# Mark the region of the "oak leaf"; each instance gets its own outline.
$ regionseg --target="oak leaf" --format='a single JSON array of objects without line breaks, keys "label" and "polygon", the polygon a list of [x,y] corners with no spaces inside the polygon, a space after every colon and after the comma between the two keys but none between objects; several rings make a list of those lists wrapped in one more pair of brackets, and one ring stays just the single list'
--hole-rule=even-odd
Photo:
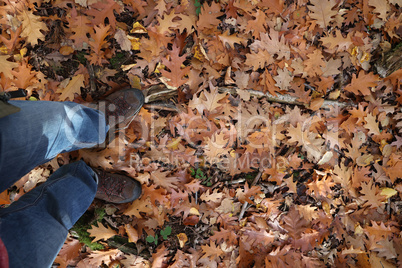
[{"label": "oak leaf", "polygon": [[11,70],[11,72],[16,79],[14,81],[15,86],[19,88],[26,89],[30,86],[39,81],[35,78],[38,72],[32,70],[32,66],[28,64],[25,62],[20,62],[20,64],[18,68],[13,70]]},{"label": "oak leaf", "polygon": [[397,230],[398,229],[394,227],[389,225],[387,226],[385,226],[384,222],[380,222],[380,224],[378,224],[375,221],[371,220],[371,225],[373,226],[368,226],[364,228],[365,231],[368,236],[374,236],[376,241],[377,240],[387,239],[391,237],[392,237],[393,233],[395,233]]},{"label": "oak leaf", "polygon": [[285,224],[285,228],[288,232],[289,235],[294,239],[299,239],[304,231],[305,231],[307,223],[308,223],[299,213],[293,205],[289,210],[289,212],[283,218],[283,220]]},{"label": "oak leaf", "polygon": [[252,186],[250,189],[247,183],[244,184],[244,189],[242,189],[240,188],[236,190],[236,196],[242,204],[246,202],[250,204],[253,204],[253,201],[249,198],[262,193],[260,186]]},{"label": "oak leaf", "polygon": [[68,265],[70,261],[79,256],[80,251],[82,247],[82,245],[78,240],[74,239],[67,239],[65,243],[59,252],[55,260],[56,263],[59,263],[61,268],[66,268]]},{"label": "oak leaf", "polygon": [[262,70],[266,66],[274,62],[274,60],[268,52],[268,51],[261,49],[259,49],[257,53],[251,51],[251,53],[246,54],[246,58],[245,65],[249,67],[254,71],[257,71],[260,67]]},{"label": "oak leaf", "polygon": [[9,32],[10,38],[8,39],[4,36],[5,32],[3,32],[3,35],[0,35],[0,39],[7,48],[8,52],[11,53],[18,42],[19,38],[20,40],[20,35],[22,30],[22,26],[19,26],[17,29],[13,30],[14,29],[9,29]]},{"label": "oak leaf", "polygon": [[116,19],[114,13],[115,10],[118,14],[119,13],[121,8],[119,4],[113,0],[101,0],[89,6],[92,7],[85,13],[95,18],[92,19],[92,24],[95,25],[105,24],[105,19],[108,18],[109,24],[114,30],[116,27]]},{"label": "oak leaf", "polygon": [[229,31],[227,31],[220,35],[218,35],[218,36],[221,41],[225,44],[228,44],[230,48],[234,49],[235,48],[234,45],[235,43],[240,44],[246,44],[247,42],[247,40],[243,38],[239,37],[235,34],[231,35],[229,35]]},{"label": "oak leaf", "polygon": [[361,184],[362,190],[359,192],[363,195],[359,198],[366,202],[366,205],[371,207],[373,208],[377,208],[381,206],[385,200],[385,196],[381,195],[379,190],[377,186],[373,185],[373,184],[372,180],[368,183],[363,183]]},{"label": "oak leaf", "polygon": [[[147,196],[151,202],[153,204],[157,205],[156,201],[157,202],[160,204],[163,204],[168,202],[167,192],[166,189],[160,187],[155,183],[156,184],[152,184],[149,186],[143,185],[142,190],[143,188],[143,196]],[[174,190],[175,189],[171,189],[172,193]]]},{"label": "oak leaf", "polygon": [[261,34],[261,41],[259,40],[254,41],[254,43],[250,45],[250,48],[254,51],[258,51],[258,49],[263,49],[269,52],[269,54],[273,55],[277,55],[277,59],[279,60],[284,59],[289,60],[290,58],[290,49],[288,45],[286,44],[284,36],[280,36],[278,31],[271,29],[269,34],[267,33]]},{"label": "oak leaf", "polygon": [[366,74],[364,70],[361,70],[357,78],[356,75],[357,74],[353,74],[351,83],[345,87],[345,90],[353,93],[357,95],[362,95],[366,96],[371,94],[371,88],[377,86],[377,82],[379,81],[379,76],[375,75],[371,72]]},{"label": "oak leaf", "polygon": [[284,12],[284,5],[285,1],[283,0],[262,0],[260,1],[255,1],[257,2],[257,6],[262,7],[263,9],[267,8],[268,9],[264,12],[268,15],[273,13],[273,14],[277,16]]},{"label": "oak leaf", "polygon": [[156,252],[152,254],[152,263],[151,267],[163,267],[165,266],[164,263],[167,258],[166,256],[170,253],[169,252],[164,245],[162,245],[157,248]]},{"label": "oak leaf", "polygon": [[3,73],[5,77],[9,78],[13,78],[12,70],[13,68],[17,68],[19,65],[18,63],[9,61],[6,59],[11,58],[7,55],[0,55],[0,73]]},{"label": "oak leaf", "polygon": [[291,85],[290,84],[293,78],[293,76],[291,72],[290,72],[285,68],[281,69],[279,68],[277,69],[278,75],[273,77],[273,78],[276,82],[275,86],[279,87],[280,89],[285,90],[289,89]]},{"label": "oak leaf", "polygon": [[180,51],[179,47],[175,44],[174,44],[171,51],[169,51],[170,60],[163,58],[162,59],[163,64],[169,69],[169,71],[163,70],[161,70],[162,75],[166,78],[168,79],[167,84],[173,87],[177,88],[186,83],[188,79],[184,78],[188,74],[190,70],[190,66],[189,66],[182,68],[183,63],[186,59],[186,55],[180,56]]},{"label": "oak leaf", "polygon": [[81,92],[81,87],[84,87],[84,75],[82,74],[78,74],[71,79],[68,84],[65,88],[60,88],[55,92],[57,93],[61,93],[60,97],[60,100],[64,101],[68,99],[71,101],[75,100],[74,99],[74,94],[80,94]]},{"label": "oak leaf", "polygon": [[47,31],[48,29],[45,23],[41,21],[39,16],[34,15],[32,11],[24,9],[21,12],[18,16],[18,17],[22,24],[22,29],[21,36],[27,38],[27,42],[33,45],[34,45],[38,44],[38,40],[44,40],[45,36],[41,31]]},{"label": "oak leaf", "polygon": [[201,200],[207,202],[219,203],[223,197],[223,193],[219,192],[218,193],[218,189],[215,189],[212,193],[209,191],[203,193],[200,197]]},{"label": "oak leaf", "polygon": [[304,70],[307,74],[311,76],[320,75],[323,73],[322,68],[326,68],[326,62],[325,64],[324,58],[321,51],[319,50],[315,50],[311,53],[307,54],[308,59],[306,59],[303,63],[304,67],[305,66]]},{"label": "oak leaf", "polygon": [[242,235],[247,237],[247,243],[252,244],[250,245],[256,246],[259,244],[263,246],[267,246],[271,244],[275,241],[275,235],[271,232],[267,232],[267,231],[263,229],[257,230],[249,228],[245,229]]},{"label": "oak leaf", "polygon": [[156,26],[158,32],[162,34],[166,34],[167,32],[171,31],[170,28],[174,29],[180,25],[175,19],[178,15],[173,11],[172,11],[168,14],[164,14],[163,18],[158,19],[159,25],[160,26]]},{"label": "oak leaf", "polygon": [[178,185],[179,179],[178,177],[168,177],[168,173],[169,175],[170,171],[163,171],[157,170],[151,173],[151,179],[155,184],[160,186],[164,188],[168,191],[170,192],[172,188],[173,189],[177,189]]},{"label": "oak leaf", "polygon": [[201,245],[202,250],[205,254],[204,253],[203,258],[208,258],[211,260],[213,260],[220,256],[224,253],[221,248],[220,248],[216,246],[214,241],[210,241],[210,245]]},{"label": "oak leaf", "polygon": [[106,61],[104,54],[104,52],[100,50],[107,44],[107,40],[106,37],[108,36],[110,29],[110,25],[104,26],[106,25],[100,24],[99,26],[94,26],[95,34],[91,35],[94,41],[90,40],[88,43],[93,51],[87,58],[89,59],[92,64],[96,65],[100,65]]},{"label": "oak leaf", "polygon": [[264,33],[266,30],[266,16],[264,12],[258,9],[255,14],[252,15],[256,18],[253,20],[248,20],[246,30],[248,32],[252,32],[253,37],[254,37],[257,39],[261,38],[260,37],[260,33]]},{"label": "oak leaf", "polygon": [[336,52],[337,51],[347,51],[352,44],[351,34],[348,34],[346,38],[343,37],[341,31],[339,30],[335,30],[334,32],[335,36],[332,34],[328,36],[323,37],[319,40],[323,42],[323,45],[331,50],[335,49],[336,46],[337,48]]},{"label": "oak leaf", "polygon": [[220,4],[218,3],[212,2],[211,5],[206,4],[202,5],[201,12],[197,25],[198,29],[202,31],[202,30],[209,29],[215,27],[221,23],[221,20],[218,19],[218,17],[222,16],[224,13],[220,11]]},{"label": "oak leaf", "polygon": [[127,208],[128,209],[124,212],[126,215],[133,216],[134,216],[138,218],[142,218],[142,215],[139,213],[142,213],[149,214],[153,212],[153,208],[152,210],[153,205],[151,203],[148,199],[141,198],[136,200]]},{"label": "oak leaf", "polygon": [[393,240],[389,240],[388,238],[385,239],[380,241],[376,243],[377,246],[371,250],[378,252],[378,256],[381,257],[385,258],[386,260],[391,259],[393,259],[397,257],[397,254],[395,248],[393,244]]},{"label": "oak leaf", "polygon": [[309,14],[312,19],[317,20],[317,24],[323,29],[326,29],[333,20],[333,17],[337,15],[339,11],[333,10],[332,10],[335,6],[337,4],[335,0],[311,0],[310,3],[312,4],[307,6],[311,13]]},{"label": "oak leaf", "polygon": [[107,251],[93,251],[84,259],[77,264],[77,268],[100,267],[99,266],[103,263],[110,263],[112,259],[114,259],[121,258],[123,254],[120,250],[116,249],[111,249]]},{"label": "oak leaf", "polygon": [[115,230],[107,228],[103,224],[99,223],[99,227],[94,226],[93,225],[91,229],[88,229],[88,233],[89,233],[91,237],[95,237],[93,241],[104,240],[106,240],[118,234],[117,233]]},{"label": "oak leaf", "polygon": [[379,0],[368,0],[368,5],[371,6],[375,7],[374,12],[379,14],[378,17],[385,21],[386,21],[387,17],[387,12],[388,14],[391,10],[390,6],[386,2]]},{"label": "oak leaf", "polygon": [[74,6],[74,8],[70,10],[70,16],[67,16],[67,21],[69,22],[69,26],[71,30],[74,34],[69,37],[70,39],[74,40],[74,43],[77,48],[82,48],[82,47],[84,43],[88,43],[88,38],[87,34],[92,33],[94,31],[92,26],[90,26],[91,22],[87,16],[82,15],[78,15],[77,11]]}]

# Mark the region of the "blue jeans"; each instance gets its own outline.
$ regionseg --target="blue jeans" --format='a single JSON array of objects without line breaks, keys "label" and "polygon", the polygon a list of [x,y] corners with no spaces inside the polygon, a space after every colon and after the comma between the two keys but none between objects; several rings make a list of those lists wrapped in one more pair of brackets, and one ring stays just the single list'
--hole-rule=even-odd
[{"label": "blue jeans", "polygon": [[[6,208],[0,209],[0,236],[6,247],[9,255],[10,267],[33,267],[37,268],[50,267],[67,237],[68,231],[87,209],[95,197],[97,186],[93,170],[82,161],[78,161],[61,167],[43,184],[35,188],[26,194]],[[21,108],[19,112],[0,119],[0,193],[5,190],[36,166],[47,162],[62,152],[67,152],[83,148],[89,148],[104,142],[108,129],[104,116],[101,112],[70,102],[27,101],[10,101],[10,103]]]}]

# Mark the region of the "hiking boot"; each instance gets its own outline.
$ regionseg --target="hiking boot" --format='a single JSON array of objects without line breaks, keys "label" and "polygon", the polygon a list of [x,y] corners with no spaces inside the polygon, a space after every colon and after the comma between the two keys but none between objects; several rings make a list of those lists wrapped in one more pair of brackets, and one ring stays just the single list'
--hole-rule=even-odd
[{"label": "hiking boot", "polygon": [[107,96],[105,100],[99,103],[99,109],[105,113],[107,123],[110,127],[112,129],[118,126],[122,126],[122,129],[126,128],[132,121],[143,105],[144,103],[144,96],[141,90],[137,89],[129,88],[131,89],[126,89],[115,92]]},{"label": "hiking boot", "polygon": [[124,175],[111,173],[107,172],[103,170],[93,168],[97,176],[98,187],[95,198],[101,199],[102,200],[113,203],[128,203],[133,201],[139,198],[142,192],[140,183],[132,178]]}]

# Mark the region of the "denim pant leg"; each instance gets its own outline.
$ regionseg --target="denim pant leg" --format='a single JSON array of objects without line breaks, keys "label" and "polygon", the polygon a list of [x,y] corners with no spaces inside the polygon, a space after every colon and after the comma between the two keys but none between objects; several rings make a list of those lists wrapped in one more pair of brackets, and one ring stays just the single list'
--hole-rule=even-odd
[{"label": "denim pant leg", "polygon": [[106,124],[104,115],[99,111],[71,102],[29,101],[10,101],[10,103],[21,108],[20,112],[5,117],[0,119],[0,193],[2,192],[35,167],[50,160],[62,152],[72,151],[83,148],[89,148],[101,143],[105,140],[108,127]]},{"label": "denim pant leg", "polygon": [[67,236],[69,230],[72,226],[87,209],[93,200],[95,196],[97,186],[94,176],[94,171],[82,161],[63,166],[56,171],[46,182],[30,191],[8,207],[0,210],[0,236],[6,246],[9,256],[10,268],[30,267],[35,268],[43,268],[50,267],[62,246]]}]

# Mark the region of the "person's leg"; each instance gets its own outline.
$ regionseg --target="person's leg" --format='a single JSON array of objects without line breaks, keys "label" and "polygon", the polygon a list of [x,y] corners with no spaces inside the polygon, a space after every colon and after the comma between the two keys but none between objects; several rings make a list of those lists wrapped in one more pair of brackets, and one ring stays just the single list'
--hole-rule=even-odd
[{"label": "person's leg", "polygon": [[0,119],[0,193],[4,191],[24,175],[37,166],[50,160],[62,152],[66,152],[84,148],[89,148],[104,142],[108,128],[105,121],[105,116],[97,110],[91,109],[76,103],[68,102],[32,101],[10,101],[10,103],[21,108],[20,112],[8,116]]},{"label": "person's leg", "polygon": [[9,255],[10,267],[26,267],[41,268],[50,267],[67,237],[68,231],[79,218],[87,209],[95,197],[97,187],[94,171],[82,161],[78,161],[61,167],[43,184],[30,191],[8,207],[0,210],[0,236],[6,247]]}]

